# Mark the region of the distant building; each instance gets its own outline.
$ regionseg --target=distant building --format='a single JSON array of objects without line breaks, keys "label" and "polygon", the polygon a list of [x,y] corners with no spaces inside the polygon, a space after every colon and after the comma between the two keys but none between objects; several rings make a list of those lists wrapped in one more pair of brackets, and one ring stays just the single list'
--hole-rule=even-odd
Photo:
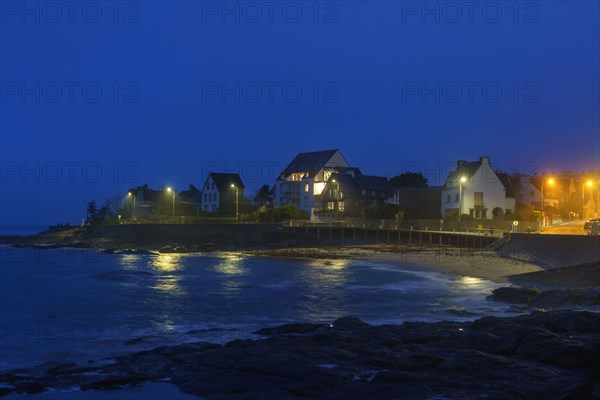
[{"label": "distant building", "polygon": [[440,218],[441,196],[441,187],[394,187],[392,198],[389,201],[389,203],[398,205],[404,211],[417,218]]},{"label": "distant building", "polygon": [[239,199],[240,204],[244,198],[244,185],[239,174],[229,173],[213,173],[209,174],[202,188],[202,211],[210,213],[235,214],[236,198],[236,190],[233,185],[239,190]]},{"label": "distant building", "polygon": [[[449,174],[441,191],[441,213],[443,217],[457,216],[461,214],[467,214],[476,219],[486,219],[501,218],[506,214],[514,212],[516,204],[514,190],[508,175],[493,170],[490,161],[490,157],[480,157],[479,161],[469,162],[462,160],[457,161],[457,169]],[[460,192],[462,186],[462,197]],[[464,182],[460,183],[462,178]]]},{"label": "distant building", "polygon": [[176,195],[176,201],[179,215],[184,215],[191,216],[198,215],[202,208],[202,195],[201,191],[191,184],[188,190],[182,191]]},{"label": "distant building", "polygon": [[360,174],[360,169],[351,167],[338,149],[323,151],[300,153],[296,156],[278,177],[274,185],[275,206],[292,205],[310,215],[313,208],[321,208],[318,199],[332,175],[338,173]]},{"label": "distant building", "polygon": [[[533,210],[540,211],[542,199],[541,186],[542,178],[538,176],[531,176],[523,174],[514,174],[511,178],[515,192],[517,205],[525,205],[530,206]],[[554,198],[555,192],[554,188],[545,187],[544,206],[558,208],[559,204],[558,199]]]},{"label": "distant building", "polygon": [[390,183],[386,177],[363,175],[354,171],[351,173],[338,173],[332,174],[328,180],[320,197],[320,208],[324,211],[333,211],[338,212],[341,217],[362,217],[362,208],[367,208],[379,206],[383,206],[392,195],[393,189]]},{"label": "distant building", "polygon": [[159,214],[166,204],[167,200],[171,199],[170,194],[165,190],[156,190],[149,188],[148,184],[129,189],[128,193],[130,193],[126,201],[130,202],[132,207],[135,202],[135,215],[138,217],[145,217]]}]

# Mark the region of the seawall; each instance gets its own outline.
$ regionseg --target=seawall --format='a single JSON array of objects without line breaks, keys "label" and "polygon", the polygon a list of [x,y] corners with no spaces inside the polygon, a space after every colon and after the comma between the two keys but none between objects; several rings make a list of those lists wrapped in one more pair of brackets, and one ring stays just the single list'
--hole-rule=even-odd
[{"label": "seawall", "polygon": [[101,237],[116,240],[120,242],[146,246],[172,244],[179,244],[184,245],[212,243],[216,244],[219,249],[232,250],[264,244],[281,242],[287,240],[291,235],[283,230],[279,224],[125,224],[121,225],[97,225],[87,227],[87,234],[93,237]]},{"label": "seawall", "polygon": [[521,234],[509,234],[495,246],[497,251],[500,256],[526,262],[532,263],[548,269],[569,266],[592,263],[600,261],[600,236],[568,235]]}]

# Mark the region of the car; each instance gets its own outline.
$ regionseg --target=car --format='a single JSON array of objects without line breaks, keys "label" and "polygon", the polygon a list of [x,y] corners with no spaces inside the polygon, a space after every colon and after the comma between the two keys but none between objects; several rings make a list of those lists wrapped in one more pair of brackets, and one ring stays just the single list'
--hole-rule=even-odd
[{"label": "car", "polygon": [[[588,220],[584,223],[583,230],[588,234],[598,234],[598,230],[600,225],[600,218],[593,218]],[[593,230],[592,228],[595,223],[595,228],[596,228],[594,232],[592,232]]]}]

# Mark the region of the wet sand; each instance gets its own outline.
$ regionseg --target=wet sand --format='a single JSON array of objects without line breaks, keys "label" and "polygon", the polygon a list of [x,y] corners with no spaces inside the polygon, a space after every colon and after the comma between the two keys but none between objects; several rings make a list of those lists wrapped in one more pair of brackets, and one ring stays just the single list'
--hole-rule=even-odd
[{"label": "wet sand", "polygon": [[332,260],[339,259],[361,260],[378,263],[399,264],[414,266],[426,270],[440,272],[445,274],[485,279],[498,283],[509,283],[509,276],[518,274],[541,271],[544,269],[532,264],[507,259],[500,257],[493,251],[474,249],[445,248],[410,245],[380,244],[345,247],[326,247],[292,248],[250,251],[248,255],[266,257]]}]

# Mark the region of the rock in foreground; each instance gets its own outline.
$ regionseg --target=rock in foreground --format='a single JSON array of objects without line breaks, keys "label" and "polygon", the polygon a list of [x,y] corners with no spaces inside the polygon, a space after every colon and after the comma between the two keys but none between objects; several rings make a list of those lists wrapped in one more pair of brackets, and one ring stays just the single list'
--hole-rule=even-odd
[{"label": "rock in foreground", "polygon": [[295,324],[259,331],[268,338],[261,340],[235,340],[223,346],[206,343],[184,344],[135,353],[116,359],[114,363],[76,365],[72,363],[42,365],[36,369],[8,371],[0,375],[3,392],[32,392],[55,388],[78,386],[84,389],[109,389],[168,378],[183,391],[210,399],[284,399],[297,397],[327,399],[476,399],[598,399],[600,394],[600,314],[591,312],[556,311],[509,318],[486,317],[473,322],[460,323],[450,322],[429,323],[413,322],[396,325],[371,326],[353,317],[341,318],[331,324]]}]

